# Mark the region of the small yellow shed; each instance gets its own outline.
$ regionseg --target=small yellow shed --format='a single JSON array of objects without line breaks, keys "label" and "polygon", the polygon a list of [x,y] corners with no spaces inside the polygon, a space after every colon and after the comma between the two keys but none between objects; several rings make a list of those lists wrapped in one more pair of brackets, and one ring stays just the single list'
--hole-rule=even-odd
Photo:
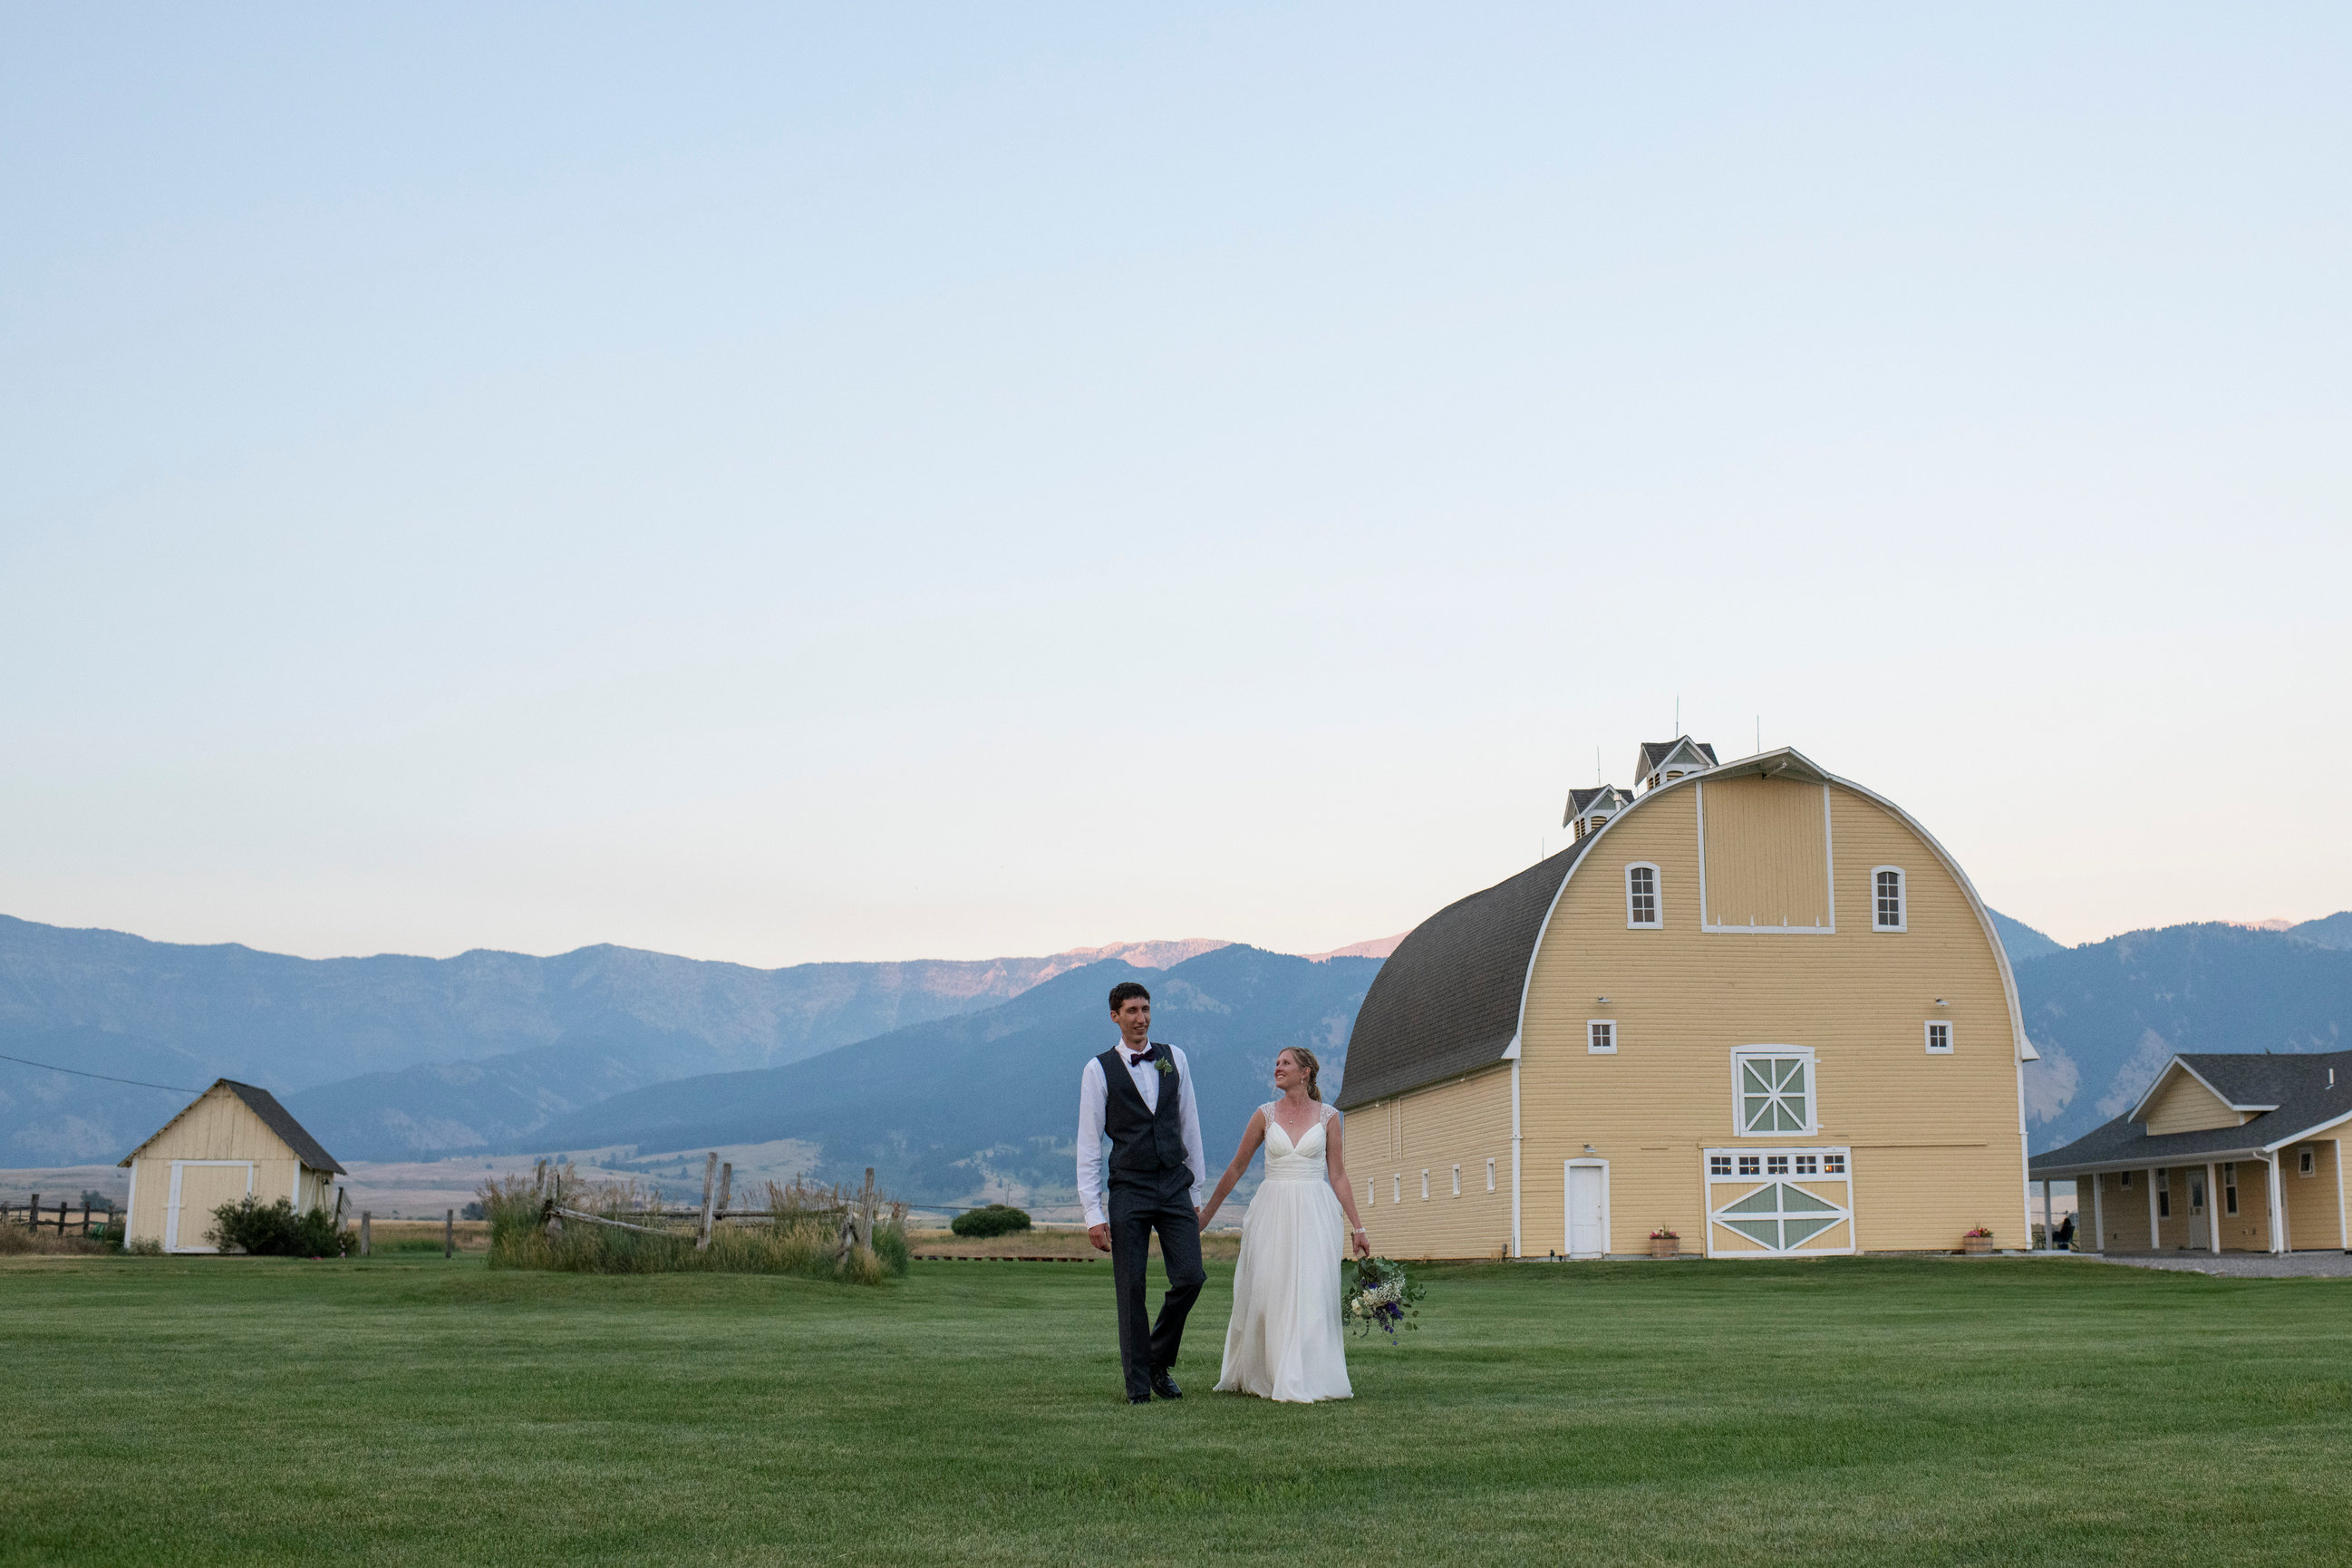
[{"label": "small yellow shed", "polygon": [[119,1163],[131,1170],[126,1237],[131,1243],[157,1240],[167,1253],[211,1253],[219,1250],[207,1236],[215,1208],[253,1194],[266,1204],[284,1195],[298,1213],[330,1205],[340,1165],[268,1090],[222,1078]]}]

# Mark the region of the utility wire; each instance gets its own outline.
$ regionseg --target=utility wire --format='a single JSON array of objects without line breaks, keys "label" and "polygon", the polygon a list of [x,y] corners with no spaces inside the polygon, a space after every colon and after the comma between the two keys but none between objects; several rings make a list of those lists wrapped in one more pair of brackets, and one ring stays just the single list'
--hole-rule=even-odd
[{"label": "utility wire", "polygon": [[181,1093],[203,1093],[202,1089],[185,1088],[182,1086],[170,1086],[63,1068],[0,1053],[0,1060],[6,1060],[61,1073],[142,1087],[150,1087]]}]

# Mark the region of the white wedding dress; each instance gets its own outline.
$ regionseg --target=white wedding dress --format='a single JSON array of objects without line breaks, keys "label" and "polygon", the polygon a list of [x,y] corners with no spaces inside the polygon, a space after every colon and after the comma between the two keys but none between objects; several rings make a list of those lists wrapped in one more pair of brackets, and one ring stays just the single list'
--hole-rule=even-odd
[{"label": "white wedding dress", "polygon": [[1280,1402],[1311,1402],[1351,1397],[1342,1340],[1340,1268],[1345,1236],[1343,1214],[1329,1183],[1326,1156],[1327,1129],[1336,1111],[1325,1105],[1319,1121],[1294,1144],[1266,1105],[1264,1177],[1246,1211],[1231,1318],[1217,1390],[1244,1392]]}]

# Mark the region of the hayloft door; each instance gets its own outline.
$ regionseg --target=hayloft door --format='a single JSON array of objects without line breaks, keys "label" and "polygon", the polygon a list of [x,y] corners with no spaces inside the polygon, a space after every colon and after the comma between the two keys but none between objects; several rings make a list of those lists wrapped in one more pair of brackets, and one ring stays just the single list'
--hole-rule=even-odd
[{"label": "hayloft door", "polygon": [[1608,1251],[1608,1173],[1605,1161],[1570,1161],[1566,1167],[1567,1210],[1566,1249],[1570,1258],[1599,1258]]}]

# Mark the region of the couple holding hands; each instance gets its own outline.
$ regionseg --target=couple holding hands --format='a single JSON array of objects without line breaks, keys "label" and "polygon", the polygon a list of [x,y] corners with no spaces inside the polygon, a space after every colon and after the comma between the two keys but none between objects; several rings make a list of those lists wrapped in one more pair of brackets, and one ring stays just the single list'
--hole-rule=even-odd
[{"label": "couple holding hands", "polygon": [[[1351,1397],[1342,1341],[1339,1262],[1345,1237],[1360,1258],[1370,1253],[1343,1169],[1340,1115],[1320,1100],[1314,1054],[1298,1047],[1278,1052],[1273,1071],[1277,1098],[1254,1111],[1234,1155],[1204,1206],[1205,1165],[1192,1079],[1182,1051],[1150,1038],[1151,997],[1144,986],[1129,980],[1112,988],[1108,1001],[1121,1040],[1083,1068],[1076,1153],[1077,1186],[1092,1244],[1111,1254],[1126,1392],[1130,1404],[1182,1397],[1171,1375],[1187,1316],[1206,1280],[1198,1239],[1264,1142],[1265,1173],[1245,1213],[1233,1310],[1217,1387],[1287,1403]],[[1169,1283],[1156,1324],[1148,1315],[1145,1283],[1150,1237],[1158,1233]]]}]

